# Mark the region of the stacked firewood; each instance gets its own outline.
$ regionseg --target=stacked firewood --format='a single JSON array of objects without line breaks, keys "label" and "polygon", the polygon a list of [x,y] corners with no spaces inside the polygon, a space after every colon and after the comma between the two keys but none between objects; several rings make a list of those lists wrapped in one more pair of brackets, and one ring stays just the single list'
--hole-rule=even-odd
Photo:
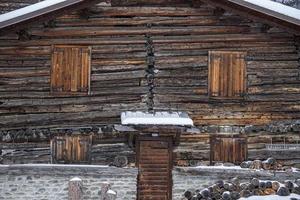
[{"label": "stacked firewood", "polygon": [[188,190],[184,192],[184,198],[181,200],[236,200],[242,197],[247,198],[251,196],[262,196],[271,195],[288,196],[292,193],[299,194],[300,196],[300,186],[295,183],[291,181],[286,181],[282,183],[275,181],[264,181],[254,178],[248,182],[240,183],[240,181],[237,177],[231,180],[232,181],[225,182],[221,180],[217,181],[216,183],[209,187],[201,190],[192,191]]},{"label": "stacked firewood", "polygon": [[269,158],[263,161],[259,160],[249,161],[245,161],[240,164],[241,168],[246,168],[260,170],[260,169],[269,170],[291,170],[291,168],[286,166],[284,166],[277,161],[277,160],[273,158]]}]

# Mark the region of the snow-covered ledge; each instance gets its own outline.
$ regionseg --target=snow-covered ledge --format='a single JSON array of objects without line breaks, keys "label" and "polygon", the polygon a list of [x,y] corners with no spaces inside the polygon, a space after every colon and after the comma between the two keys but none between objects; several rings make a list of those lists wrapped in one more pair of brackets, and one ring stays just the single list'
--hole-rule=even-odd
[{"label": "snow-covered ledge", "polygon": [[138,111],[136,112],[126,111],[128,112],[123,112],[121,115],[121,121],[122,125],[168,125],[189,126],[193,126],[193,122],[191,118],[189,117],[187,113],[183,112],[157,112],[151,113]]}]

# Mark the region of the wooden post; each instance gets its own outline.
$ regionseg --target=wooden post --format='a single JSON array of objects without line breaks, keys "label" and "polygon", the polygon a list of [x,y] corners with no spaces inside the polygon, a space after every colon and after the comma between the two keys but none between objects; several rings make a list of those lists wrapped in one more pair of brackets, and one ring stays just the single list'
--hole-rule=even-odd
[{"label": "wooden post", "polygon": [[108,182],[105,182],[101,183],[100,200],[104,200],[106,196],[107,191],[111,188],[111,186]]},{"label": "wooden post", "polygon": [[69,200],[82,200],[82,180],[80,178],[76,177],[72,179],[69,182]]}]

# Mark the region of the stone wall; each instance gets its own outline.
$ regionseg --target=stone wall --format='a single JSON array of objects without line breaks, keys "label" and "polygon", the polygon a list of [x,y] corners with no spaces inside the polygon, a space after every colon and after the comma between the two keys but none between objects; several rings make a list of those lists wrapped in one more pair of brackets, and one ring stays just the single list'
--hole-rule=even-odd
[{"label": "stone wall", "polygon": [[[117,200],[136,200],[137,176],[138,170],[135,168],[119,168],[106,166],[86,165],[47,165],[41,164],[39,165],[0,165],[0,200],[18,200],[22,199],[39,200],[63,200],[68,199],[68,184],[69,180],[75,177],[81,178],[83,182],[83,198],[87,200],[100,199],[100,195],[101,183],[108,182],[112,184],[112,190],[117,191]],[[216,167],[176,167],[173,171],[173,200],[180,200],[185,190],[190,189],[202,189],[212,184],[218,180],[230,180],[231,178],[238,177],[243,181],[249,180],[255,177],[264,180],[291,180],[300,179],[300,172],[286,172],[258,171],[246,169],[241,169],[237,167],[226,168]]]},{"label": "stone wall", "polygon": [[256,170],[242,169],[238,167],[227,167],[229,168],[213,167],[204,166],[202,167],[180,167],[174,168],[173,172],[173,200],[179,200],[183,198],[184,191],[188,189],[192,191],[196,189],[203,189],[213,184],[218,180],[229,180],[235,177],[239,177],[242,182],[251,180],[253,178],[258,178],[262,180],[277,180],[279,181],[300,179],[300,172],[278,172],[262,170],[258,171]]},{"label": "stone wall", "polygon": [[22,199],[39,200],[63,200],[68,199],[68,181],[75,177],[81,178],[83,182],[83,198],[89,200],[96,199],[100,199],[99,192],[101,188],[101,183],[108,182],[112,184],[112,190],[117,191],[117,200],[132,200],[136,199],[137,169],[133,168],[119,168],[104,166],[70,165],[0,165],[0,200],[18,200]]}]

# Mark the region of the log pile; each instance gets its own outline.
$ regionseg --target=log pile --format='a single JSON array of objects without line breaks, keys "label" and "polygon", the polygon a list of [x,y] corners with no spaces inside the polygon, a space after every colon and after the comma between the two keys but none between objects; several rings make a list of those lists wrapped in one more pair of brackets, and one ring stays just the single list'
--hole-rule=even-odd
[{"label": "log pile", "polygon": [[248,182],[240,183],[239,178],[234,178],[228,182],[221,180],[217,181],[216,183],[212,185],[207,188],[200,190],[190,191],[192,190],[186,190],[183,195],[185,197],[181,200],[235,200],[239,199],[243,197],[247,198],[251,196],[264,196],[269,195],[288,196],[293,193],[300,195],[300,186],[295,183],[291,181],[285,181],[281,183],[277,181],[269,181],[261,180],[254,178]]},{"label": "log pile", "polygon": [[249,161],[245,161],[240,164],[240,167],[243,168],[247,168],[257,170],[262,170],[260,169],[269,170],[281,170],[288,171],[292,170],[291,167],[287,166],[282,166],[284,165],[280,163],[275,159],[271,157],[263,161],[259,160]]}]

